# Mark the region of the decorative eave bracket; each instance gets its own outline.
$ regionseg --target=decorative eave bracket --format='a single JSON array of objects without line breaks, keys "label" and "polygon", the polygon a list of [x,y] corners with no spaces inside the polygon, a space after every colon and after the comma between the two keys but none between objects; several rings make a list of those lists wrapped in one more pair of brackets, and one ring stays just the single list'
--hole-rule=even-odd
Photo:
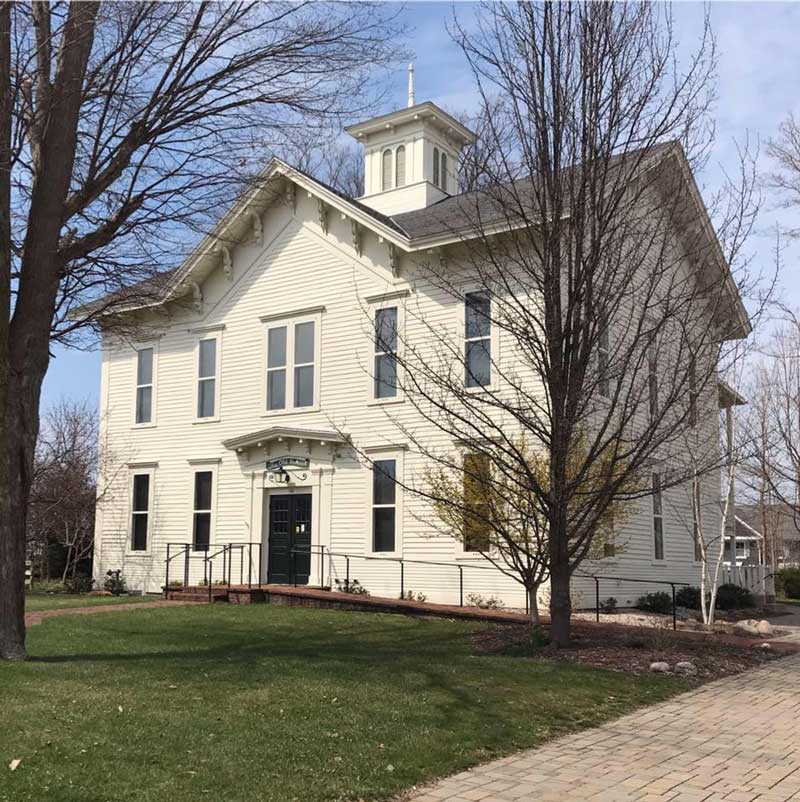
[{"label": "decorative eave bracket", "polygon": [[291,181],[287,179],[286,194],[286,199],[291,209],[293,214],[296,212],[297,194],[297,189],[295,184]]},{"label": "decorative eave bracket", "polygon": [[324,233],[328,234],[328,206],[322,199],[318,199],[317,202],[318,218],[319,224]]},{"label": "decorative eave bracket", "polygon": [[[399,263],[400,259],[399,252],[396,245],[391,242],[386,242],[388,251],[389,264],[394,278],[399,278]],[[383,243],[385,241],[383,237],[379,237],[379,242]]]},{"label": "decorative eave bracket", "polygon": [[354,250],[359,257],[362,255],[362,233],[360,224],[355,220],[351,219],[351,226],[352,246]]},{"label": "decorative eave bracket", "polygon": [[252,225],[252,231],[251,242],[255,245],[262,245],[263,241],[263,228],[261,215],[254,211],[249,212],[249,218]]},{"label": "decorative eave bracket", "polygon": [[200,286],[197,282],[190,282],[189,286],[192,292],[193,304],[194,309],[199,312],[202,311],[203,303],[204,302],[202,290]]},{"label": "decorative eave bracket", "polygon": [[219,243],[216,249],[222,256],[222,268],[226,277],[230,282],[233,278],[233,264],[231,251],[227,245]]}]

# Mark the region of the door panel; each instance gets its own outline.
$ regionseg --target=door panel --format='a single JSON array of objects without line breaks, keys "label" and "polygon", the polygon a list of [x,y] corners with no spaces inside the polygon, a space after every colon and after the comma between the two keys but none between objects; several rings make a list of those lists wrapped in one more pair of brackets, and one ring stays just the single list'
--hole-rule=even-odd
[{"label": "door panel", "polygon": [[310,553],[292,553],[292,549],[308,549],[312,543],[311,526],[312,498],[311,494],[283,494],[269,496],[269,505],[268,582],[276,584],[293,584],[304,585],[308,583],[311,563]]}]

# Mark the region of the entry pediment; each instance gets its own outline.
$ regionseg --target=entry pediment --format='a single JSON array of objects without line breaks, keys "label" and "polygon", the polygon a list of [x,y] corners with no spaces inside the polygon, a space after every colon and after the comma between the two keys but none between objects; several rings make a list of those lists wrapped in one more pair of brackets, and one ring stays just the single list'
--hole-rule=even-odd
[{"label": "entry pediment", "polygon": [[267,428],[222,441],[223,447],[230,451],[242,452],[251,447],[261,447],[268,443],[275,442],[289,441],[325,444],[340,443],[347,443],[347,438],[339,433],[331,431],[277,426]]}]

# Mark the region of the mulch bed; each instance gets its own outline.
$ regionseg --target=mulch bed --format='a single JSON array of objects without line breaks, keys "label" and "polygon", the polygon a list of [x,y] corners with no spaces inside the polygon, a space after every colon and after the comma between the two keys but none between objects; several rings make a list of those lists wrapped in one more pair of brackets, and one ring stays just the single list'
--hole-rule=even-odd
[{"label": "mulch bed", "polygon": [[677,662],[691,662],[697,670],[696,675],[682,678],[698,684],[722,677],[733,675],[764,664],[782,656],[778,650],[765,650],[754,644],[740,645],[707,637],[693,640],[679,637],[669,630],[661,628],[632,628],[627,632],[611,627],[597,627],[596,632],[588,628],[574,631],[572,646],[566,649],[556,649],[546,645],[537,646],[531,639],[531,631],[527,626],[487,626],[472,637],[477,653],[515,655],[532,659],[561,660],[635,674],[649,674],[651,663],[663,661],[674,667]]}]

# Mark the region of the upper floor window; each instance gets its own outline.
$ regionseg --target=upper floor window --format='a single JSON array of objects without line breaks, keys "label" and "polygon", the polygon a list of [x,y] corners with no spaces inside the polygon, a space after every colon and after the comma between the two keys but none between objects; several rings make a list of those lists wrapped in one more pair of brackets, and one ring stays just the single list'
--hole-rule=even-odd
[{"label": "upper floor window", "polygon": [[698,399],[697,384],[697,371],[696,360],[693,355],[690,360],[689,369],[689,425],[693,428],[697,426],[697,403]]},{"label": "upper floor window", "polygon": [[266,408],[268,412],[284,410],[288,408],[300,409],[314,407],[317,403],[317,372],[318,364],[317,355],[318,321],[314,319],[270,326],[267,330],[267,349]]},{"label": "upper floor window", "polygon": [[395,398],[398,392],[397,369],[398,307],[389,307],[376,310],[375,314],[374,371],[374,395],[375,399]]},{"label": "upper floor window", "polygon": [[440,154],[438,148],[434,147],[433,150],[433,184],[438,187],[440,184]]},{"label": "upper floor window", "polygon": [[392,151],[388,149],[382,152],[382,190],[385,191],[392,188]]},{"label": "upper floor window", "polygon": [[664,531],[662,490],[661,475],[658,473],[652,473],[652,504],[653,526],[653,549],[654,559],[659,561],[664,560]]},{"label": "upper floor window", "polygon": [[208,470],[194,472],[194,479],[192,535],[193,548],[197,551],[208,551],[210,543],[211,531],[213,476],[213,472]]},{"label": "upper floor window", "polygon": [[444,151],[441,155],[440,186],[443,190],[447,191],[447,157]]},{"label": "upper floor window", "polygon": [[151,498],[151,486],[152,474],[148,472],[132,474],[131,503],[130,542],[130,551],[146,551],[148,547]]},{"label": "upper floor window", "polygon": [[657,363],[656,355],[653,351],[648,354],[648,389],[649,411],[651,421],[656,421],[659,414],[659,409]]},{"label": "upper floor window", "polygon": [[491,385],[491,303],[489,295],[485,292],[473,292],[465,294],[465,387],[485,387]]},{"label": "upper floor window", "polygon": [[397,512],[397,459],[375,459],[372,466],[372,550],[376,552],[394,552],[396,548]]},{"label": "upper floor window", "polygon": [[137,351],[136,397],[135,424],[151,423],[153,419],[154,360],[154,347],[147,347]]},{"label": "upper floor window", "polygon": [[199,340],[198,346],[197,413],[197,419],[205,419],[214,418],[217,414],[217,403],[218,338],[214,337]]},{"label": "upper floor window", "polygon": [[610,396],[609,358],[610,353],[608,323],[604,316],[599,325],[597,350],[598,356],[598,391],[600,395],[606,398]]},{"label": "upper floor window", "polygon": [[404,145],[397,148],[395,156],[395,183],[396,187],[401,187],[405,185],[406,177],[406,151]]}]

